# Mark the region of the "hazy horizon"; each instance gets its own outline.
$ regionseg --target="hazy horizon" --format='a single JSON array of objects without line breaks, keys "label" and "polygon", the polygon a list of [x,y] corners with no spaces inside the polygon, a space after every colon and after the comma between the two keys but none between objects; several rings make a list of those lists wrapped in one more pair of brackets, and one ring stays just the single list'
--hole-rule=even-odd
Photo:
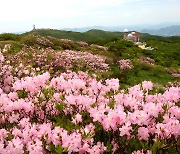
[{"label": "hazy horizon", "polygon": [[17,32],[28,31],[32,30],[33,25],[36,25],[37,28],[49,28],[56,29],[71,28],[75,28],[97,26],[111,26],[146,25],[151,25],[151,26],[163,23],[179,23],[180,15],[180,1],[178,0],[119,0],[76,0],[77,1],[69,0],[30,0],[7,0],[1,2],[1,6],[4,6],[0,10],[0,33],[7,32]]}]

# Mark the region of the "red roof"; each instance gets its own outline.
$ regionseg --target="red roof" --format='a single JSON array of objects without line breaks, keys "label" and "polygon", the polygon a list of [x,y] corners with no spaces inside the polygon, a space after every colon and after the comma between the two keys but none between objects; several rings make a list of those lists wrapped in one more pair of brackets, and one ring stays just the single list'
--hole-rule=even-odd
[{"label": "red roof", "polygon": [[135,37],[137,38],[141,35],[139,33],[131,34]]}]

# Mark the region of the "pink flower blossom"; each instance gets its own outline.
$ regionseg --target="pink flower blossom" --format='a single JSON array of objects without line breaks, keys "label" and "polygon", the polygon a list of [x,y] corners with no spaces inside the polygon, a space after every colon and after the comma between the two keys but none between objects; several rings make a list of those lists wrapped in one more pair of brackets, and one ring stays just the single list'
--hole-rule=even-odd
[{"label": "pink flower blossom", "polygon": [[139,129],[138,127],[138,138],[139,140],[143,140],[147,141],[149,137],[149,130],[148,129],[144,127],[140,127]]},{"label": "pink flower blossom", "polygon": [[77,124],[81,122],[82,122],[82,115],[78,113],[74,116],[76,117],[73,119],[73,123]]},{"label": "pink flower blossom", "polygon": [[143,89],[146,90],[146,91],[154,89],[153,88],[153,83],[150,81],[143,81],[142,84]]}]

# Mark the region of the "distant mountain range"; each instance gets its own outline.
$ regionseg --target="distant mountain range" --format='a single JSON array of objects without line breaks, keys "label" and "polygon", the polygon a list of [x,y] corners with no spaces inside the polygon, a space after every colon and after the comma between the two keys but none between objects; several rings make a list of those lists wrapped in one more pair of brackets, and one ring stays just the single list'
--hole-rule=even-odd
[{"label": "distant mountain range", "polygon": [[171,26],[159,29],[154,29],[156,30],[150,29],[145,29],[140,32],[147,33],[148,33],[152,35],[167,36],[180,36],[180,25],[174,25],[172,26]]},{"label": "distant mountain range", "polygon": [[164,24],[164,27],[163,24],[160,25],[152,26],[147,25],[137,26],[121,26],[117,27],[119,26],[112,27],[98,26],[89,27],[75,28],[66,28],[62,29],[62,30],[78,32],[86,32],[90,30],[95,29],[106,31],[117,32],[123,32],[124,29],[129,29],[131,31],[138,31],[144,33],[148,33],[152,35],[167,36],[180,36],[180,25],[165,26],[168,24]]}]

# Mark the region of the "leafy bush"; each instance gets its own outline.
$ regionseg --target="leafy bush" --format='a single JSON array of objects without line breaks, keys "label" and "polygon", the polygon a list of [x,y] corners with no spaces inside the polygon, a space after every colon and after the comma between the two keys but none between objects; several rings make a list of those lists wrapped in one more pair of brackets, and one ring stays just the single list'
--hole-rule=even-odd
[{"label": "leafy bush", "polygon": [[28,35],[23,37],[22,36],[21,41],[22,43],[28,45],[28,46],[32,46],[36,45],[37,41],[35,37],[31,35]]},{"label": "leafy bush", "polygon": [[21,35],[14,34],[8,33],[3,33],[5,34],[0,34],[0,41],[19,41],[21,39]]}]

